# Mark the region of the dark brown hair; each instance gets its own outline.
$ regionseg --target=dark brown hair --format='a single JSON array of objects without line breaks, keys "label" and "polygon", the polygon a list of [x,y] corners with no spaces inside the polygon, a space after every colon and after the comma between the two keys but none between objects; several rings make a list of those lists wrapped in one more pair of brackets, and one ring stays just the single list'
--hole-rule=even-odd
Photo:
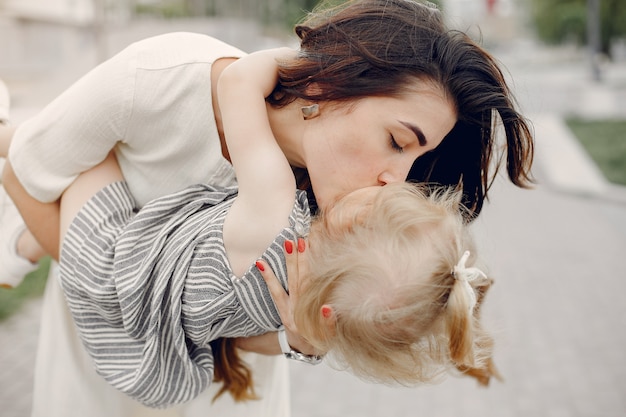
[{"label": "dark brown hair", "polygon": [[[395,96],[407,90],[407,84],[428,79],[439,84],[456,107],[458,118],[456,125],[437,148],[417,159],[409,173],[407,180],[452,186],[461,185],[470,220],[479,214],[498,167],[490,173],[493,156],[498,161],[506,155],[507,174],[513,183],[521,187],[528,187],[533,181],[530,170],[533,157],[533,138],[528,124],[515,108],[512,95],[494,58],[464,33],[448,30],[444,25],[440,11],[430,4],[411,0],[356,0],[326,9],[318,9],[295,29],[301,41],[300,52],[296,59],[282,64],[279,73],[279,84],[268,101],[277,106],[283,106],[298,98],[313,101],[344,101],[371,96]],[[496,149],[494,127],[496,112],[501,119],[506,135],[506,150]]]},{"label": "dark brown hair", "polygon": [[247,365],[240,356],[236,347],[236,340],[231,338],[220,338],[210,342],[214,359],[214,374],[213,383],[222,383],[221,387],[213,399],[214,401],[227,391],[236,402],[241,402],[259,399],[255,392],[251,369]]},{"label": "dark brown hair", "polygon": [[[419,80],[429,80],[438,83],[455,105],[458,115],[458,122],[438,147],[417,159],[409,173],[407,180],[452,186],[461,185],[463,190],[463,204],[468,210],[460,210],[468,220],[475,218],[480,212],[496,172],[490,172],[492,158],[498,161],[505,156],[508,176],[516,186],[527,187],[533,182],[530,170],[533,157],[533,138],[528,124],[515,108],[513,97],[494,58],[464,33],[448,30],[443,23],[441,13],[428,3],[411,0],[353,0],[336,7],[318,9],[294,30],[301,40],[300,52],[296,60],[282,63],[279,72],[279,84],[267,102],[281,107],[299,98],[311,101],[345,101],[371,96],[396,96],[407,90],[406,86]],[[224,382],[218,396],[227,391],[238,401],[255,398],[250,371],[237,353],[232,340],[221,339],[212,343],[215,359],[215,382]],[[494,129],[496,114],[501,119],[506,136],[506,150],[496,149]],[[484,372],[466,368],[461,370],[486,383],[489,376],[498,375],[490,360]]]}]

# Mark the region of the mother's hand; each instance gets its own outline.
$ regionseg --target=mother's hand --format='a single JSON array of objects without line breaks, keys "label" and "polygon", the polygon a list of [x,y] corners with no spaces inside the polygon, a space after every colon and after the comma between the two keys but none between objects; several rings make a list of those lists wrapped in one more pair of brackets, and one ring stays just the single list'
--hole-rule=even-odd
[{"label": "mother's hand", "polygon": [[298,332],[297,326],[294,321],[293,310],[298,300],[301,288],[301,278],[307,275],[307,264],[302,255],[306,249],[306,240],[299,237],[297,243],[289,240],[285,241],[284,246],[289,286],[289,292],[285,291],[281,284],[267,263],[261,260],[257,261],[257,267],[266,282],[277,309],[286,332],[288,343],[296,351],[309,355],[315,355],[320,354]]}]

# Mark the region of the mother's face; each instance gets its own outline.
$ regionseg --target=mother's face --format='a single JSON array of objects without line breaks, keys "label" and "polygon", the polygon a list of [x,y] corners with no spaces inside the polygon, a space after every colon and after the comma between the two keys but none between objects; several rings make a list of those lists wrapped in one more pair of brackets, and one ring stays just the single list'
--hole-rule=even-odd
[{"label": "mother's face", "polygon": [[438,146],[456,122],[456,112],[453,105],[436,85],[427,82],[399,97],[366,97],[348,105],[336,106],[321,106],[320,117],[306,121],[303,141],[304,157],[318,205],[323,208],[345,194],[361,188],[386,184],[405,180],[415,159]]}]

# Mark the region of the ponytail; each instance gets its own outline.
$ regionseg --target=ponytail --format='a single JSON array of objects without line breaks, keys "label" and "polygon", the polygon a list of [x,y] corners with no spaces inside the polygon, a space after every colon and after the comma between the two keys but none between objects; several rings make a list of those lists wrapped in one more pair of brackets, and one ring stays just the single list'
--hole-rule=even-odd
[{"label": "ponytail", "polygon": [[468,376],[474,377],[482,385],[488,385],[490,378],[494,377],[500,380],[501,378],[494,365],[491,354],[493,347],[493,340],[481,327],[479,318],[480,306],[485,294],[492,282],[484,273],[477,268],[466,268],[465,263],[469,257],[469,252],[465,251],[459,262],[450,274],[454,280],[448,299],[445,317],[446,328],[448,333],[448,345],[450,358],[458,370]]}]

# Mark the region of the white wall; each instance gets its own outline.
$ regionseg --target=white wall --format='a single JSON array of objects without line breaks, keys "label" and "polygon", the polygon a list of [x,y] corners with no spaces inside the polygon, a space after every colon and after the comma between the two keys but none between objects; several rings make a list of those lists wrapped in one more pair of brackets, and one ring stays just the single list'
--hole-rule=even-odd
[{"label": "white wall", "polygon": [[[80,26],[92,24],[96,18],[100,17],[110,20],[117,20],[127,18],[130,14],[130,8],[133,1],[127,0],[0,0],[0,11],[3,15],[30,20],[76,25]],[[101,12],[99,16],[97,10]]]},{"label": "white wall", "polygon": [[2,10],[7,14],[19,17],[36,20],[53,21],[78,24],[86,24],[92,20],[94,16],[93,0],[4,0]]}]

